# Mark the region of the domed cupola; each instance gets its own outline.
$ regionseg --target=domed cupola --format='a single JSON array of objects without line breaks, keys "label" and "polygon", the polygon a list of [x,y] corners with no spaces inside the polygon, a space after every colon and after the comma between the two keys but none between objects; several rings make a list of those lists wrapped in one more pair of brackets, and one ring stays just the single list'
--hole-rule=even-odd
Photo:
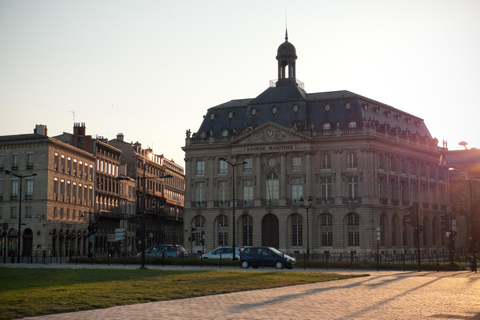
[{"label": "domed cupola", "polygon": [[277,54],[276,58],[278,61],[278,80],[276,86],[284,86],[297,85],[296,80],[296,69],[295,65],[297,57],[296,52],[295,46],[288,41],[288,31],[286,30],[285,38],[285,42],[280,45],[277,50]]}]

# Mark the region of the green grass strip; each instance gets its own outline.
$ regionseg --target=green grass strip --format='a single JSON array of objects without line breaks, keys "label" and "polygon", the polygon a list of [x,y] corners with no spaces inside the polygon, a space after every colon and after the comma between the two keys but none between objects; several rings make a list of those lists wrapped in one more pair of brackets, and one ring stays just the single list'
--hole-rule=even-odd
[{"label": "green grass strip", "polygon": [[366,275],[342,275],[330,273],[233,271],[168,271],[144,269],[132,270],[104,269],[44,269],[16,268],[0,268],[0,319],[13,319],[23,317],[110,307],[131,304],[178,299],[250,290],[271,288],[318,282],[351,278]]}]

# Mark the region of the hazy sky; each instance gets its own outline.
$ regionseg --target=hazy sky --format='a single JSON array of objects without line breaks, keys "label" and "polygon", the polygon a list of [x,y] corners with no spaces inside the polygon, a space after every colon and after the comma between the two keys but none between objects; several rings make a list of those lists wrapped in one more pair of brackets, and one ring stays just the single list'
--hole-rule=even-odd
[{"label": "hazy sky", "polygon": [[226,1],[144,1],[0,0],[0,135],[31,133],[36,124],[48,125],[50,136],[72,131],[74,122],[85,122],[88,134],[114,139],[117,133],[124,133],[126,142],[138,141],[182,165],[186,129],[197,131],[208,108],[233,99],[254,98],[268,87],[269,81],[277,77],[276,49],[284,40],[286,14],[289,40],[297,49],[297,78],[303,82],[308,93],[341,90],[348,90],[423,118],[433,137],[448,141],[449,149],[461,149],[458,143],[464,139],[470,146],[480,148],[479,120],[480,114],[480,0],[322,1]]}]

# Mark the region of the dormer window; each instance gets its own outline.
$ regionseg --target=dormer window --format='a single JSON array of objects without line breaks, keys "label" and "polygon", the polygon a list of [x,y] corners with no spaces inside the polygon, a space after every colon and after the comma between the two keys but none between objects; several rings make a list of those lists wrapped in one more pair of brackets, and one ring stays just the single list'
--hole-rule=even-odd
[{"label": "dormer window", "polygon": [[351,109],[351,105],[348,101],[345,106],[346,111],[347,110],[350,110]]},{"label": "dormer window", "polygon": [[251,113],[252,116],[256,116],[257,112],[257,109],[256,108],[252,108]]},{"label": "dormer window", "polygon": [[213,113],[210,114],[210,119],[213,120],[215,119],[215,114]]},{"label": "dormer window", "polygon": [[327,104],[324,109],[326,112],[330,111],[331,110],[331,106],[328,104]]},{"label": "dormer window", "polygon": [[228,119],[233,119],[234,114],[233,113],[231,110],[228,114]]},{"label": "dormer window", "polygon": [[293,112],[295,112],[295,113],[299,111],[299,107],[296,103],[293,107]]},{"label": "dormer window", "polygon": [[229,132],[228,129],[226,129],[222,131],[221,134],[223,137],[228,137],[229,136]]},{"label": "dormer window", "polygon": [[323,130],[327,131],[330,130],[331,130],[331,124],[327,122],[328,123],[324,123],[323,126]]},{"label": "dormer window", "polygon": [[272,114],[277,114],[278,110],[279,109],[275,106],[273,106],[271,110]]},{"label": "dormer window", "polygon": [[356,121],[350,121],[348,125],[348,128],[351,129],[355,129],[357,128],[357,124]]}]

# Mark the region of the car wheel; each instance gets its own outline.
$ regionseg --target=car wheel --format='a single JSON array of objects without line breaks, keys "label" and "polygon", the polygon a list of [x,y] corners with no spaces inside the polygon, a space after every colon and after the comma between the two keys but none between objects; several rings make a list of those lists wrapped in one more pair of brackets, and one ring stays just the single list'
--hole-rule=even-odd
[{"label": "car wheel", "polygon": [[249,264],[248,261],[242,261],[241,266],[243,266],[241,267],[245,269],[249,268]]},{"label": "car wheel", "polygon": [[278,260],[275,264],[276,269],[282,269],[283,267],[283,263],[279,261]]}]

